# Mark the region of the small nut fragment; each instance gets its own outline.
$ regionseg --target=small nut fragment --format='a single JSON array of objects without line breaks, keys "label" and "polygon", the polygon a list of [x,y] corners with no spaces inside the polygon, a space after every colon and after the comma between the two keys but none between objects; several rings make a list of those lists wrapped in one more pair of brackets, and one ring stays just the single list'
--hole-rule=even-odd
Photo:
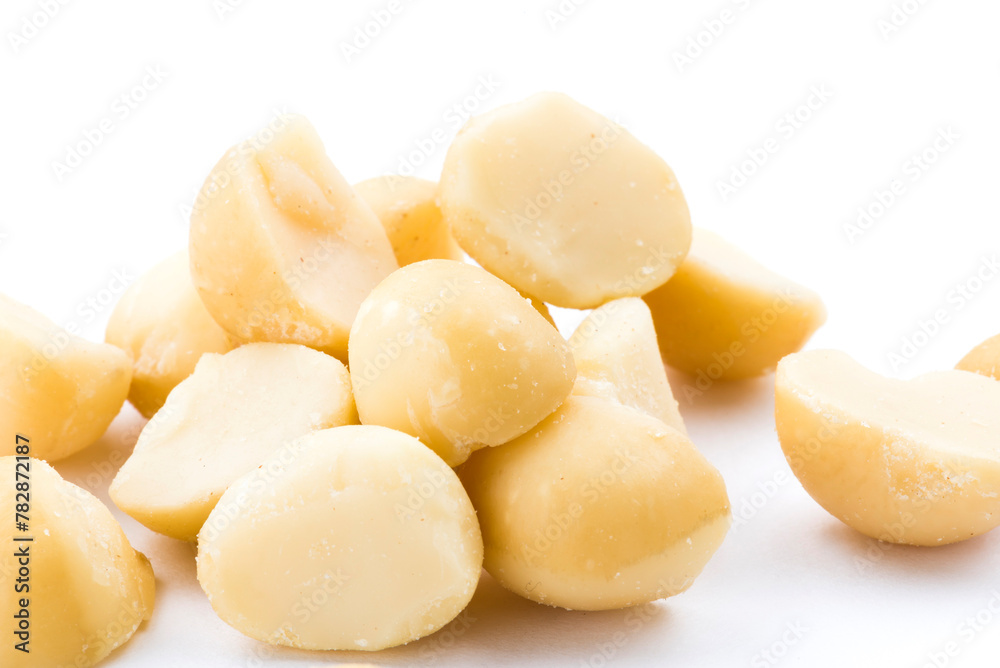
[{"label": "small nut fragment", "polygon": [[884,378],[868,370],[840,351],[819,350],[789,355],[779,364],[776,382],[776,418],[778,433],[786,459],[807,492],[831,514],[865,535],[888,542],[932,546],[964,540],[993,529],[1000,521],[1000,383],[966,371],[934,372],[906,381]]},{"label": "small nut fragment", "polygon": [[247,344],[224,355],[206,354],[199,361],[193,374],[179,384],[170,394],[164,406],[143,429],[134,450],[117,475],[110,488],[111,497],[121,509],[152,530],[183,540],[194,540],[209,513],[232,482],[254,468],[273,453],[284,451],[290,442],[310,431],[357,422],[349,375],[344,365],[334,358],[297,344]]},{"label": "small nut fragment", "polygon": [[967,354],[955,368],[961,370],[969,371],[1000,380],[1000,334],[985,341]]},{"label": "small nut fragment", "polygon": [[105,335],[105,341],[132,354],[133,372],[128,399],[142,415],[149,418],[162,407],[170,391],[192,372],[203,353],[225,353],[232,348],[226,333],[209,315],[191,282],[187,252],[182,251],[161,262],[131,285],[122,296],[111,315]]},{"label": "small nut fragment", "polygon": [[770,271],[715,234],[696,228],[690,254],[672,279],[643,297],[651,310],[663,359],[671,366],[693,375],[714,380],[734,380],[758,376],[772,371],[782,357],[799,350],[826,319],[826,310],[820,298],[813,292]]},{"label": "small nut fragment", "polygon": [[398,263],[401,267],[425,259],[444,259],[463,260],[463,254],[443,220],[440,209],[436,201],[438,187],[435,183],[414,177],[387,175],[366,180],[355,185],[354,190],[371,208],[380,220],[392,245]]},{"label": "small nut fragment", "polygon": [[657,338],[649,309],[640,298],[622,298],[608,303],[590,313],[569,339],[578,373],[573,393],[577,395],[602,397],[639,410],[660,420],[683,434],[687,432],[670,387],[657,343]]},{"label": "small nut fragment", "polygon": [[572,396],[556,412],[530,432],[502,446],[476,451],[458,471],[479,517],[485,543],[485,569],[510,591],[540,603],[578,610],[599,610],[629,607],[686,591],[721,543],[732,520],[724,480],[683,434],[644,413],[601,398]]},{"label": "small nut fragment", "polygon": [[[56,666],[93,666],[128,641],[153,611],[156,583],[147,557],[133,549],[112,513],[92,494],[62,479],[47,463],[33,458],[18,461],[14,456],[0,457],[0,518],[3,526],[0,574],[10,574],[0,580],[0,615],[6,625],[4,642],[0,646],[0,664],[7,668],[34,668]],[[21,481],[30,480],[30,508],[27,532],[15,532],[14,509],[24,498],[16,499],[15,471],[22,472]],[[15,649],[15,644],[23,641],[10,631],[18,629],[22,598],[27,601],[28,654]],[[20,573],[22,588],[15,590],[14,574]],[[15,538],[31,537],[31,542],[14,542]],[[29,445],[33,451],[35,441],[29,435]]]},{"label": "small nut fragment", "polygon": [[391,427],[418,437],[452,466],[460,464],[478,447],[498,445],[524,433],[557,408],[570,391],[577,372],[568,346],[553,326],[515,290],[479,267],[448,260],[427,260],[400,269],[377,286],[361,307],[350,338],[350,370],[361,422]]},{"label": "small nut fragment", "polygon": [[275,457],[231,486],[201,531],[198,542],[198,578],[219,617],[244,634],[264,642],[313,650],[377,650],[414,641],[445,626],[466,607],[476,588],[482,565],[482,539],[474,510],[455,473],[441,459],[413,437],[383,427],[350,426],[314,432],[293,444],[287,457]]},{"label": "small nut fragment", "polygon": [[[132,369],[128,354],[112,345],[87,341],[69,333],[36,311],[0,294],[0,384],[3,388],[3,399],[0,403],[0,434],[28,434],[32,442],[32,456],[52,462],[65,458],[87,447],[100,438],[122,407],[128,392]],[[13,437],[0,439],[0,455],[14,454]]]},{"label": "small nut fragment", "polygon": [[263,341],[304,344],[346,360],[348,332],[361,302],[378,282],[397,267],[391,246],[378,219],[331,163],[315,130],[303,117],[282,117],[283,127],[277,132],[233,147],[219,162],[205,182],[191,217],[190,252],[192,279],[210,315],[239,342]]},{"label": "small nut fragment", "polygon": [[685,257],[692,239],[688,207],[673,172],[660,157],[615,123],[562,94],[542,93],[471,119],[449,147],[441,179],[440,198],[443,213],[461,247],[481,265],[522,292],[557,306],[590,309],[614,298],[641,295],[665,283]]}]

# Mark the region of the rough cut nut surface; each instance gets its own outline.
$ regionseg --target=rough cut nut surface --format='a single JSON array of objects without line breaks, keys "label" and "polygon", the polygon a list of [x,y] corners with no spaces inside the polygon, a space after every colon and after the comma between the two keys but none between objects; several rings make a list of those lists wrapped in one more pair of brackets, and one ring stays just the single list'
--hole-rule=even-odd
[{"label": "rough cut nut surface", "polygon": [[476,451],[458,471],[480,519],[485,546],[485,569],[505,587],[522,596],[544,604],[579,610],[618,609],[673,595],[687,589],[721,543],[730,525],[730,507],[723,479],[683,434],[644,413],[601,398],[570,396],[558,411],[530,432],[503,446]]},{"label": "rough cut nut surface", "polygon": [[686,429],[670,387],[657,343],[656,335],[649,309],[640,298],[625,298],[613,301],[593,311],[579,326],[569,340],[577,369],[577,378],[573,393],[577,395],[603,397],[644,412],[685,434]]},{"label": "rough cut nut surface", "polygon": [[995,379],[1000,381],[1000,334],[984,342],[975,348],[959,362],[956,369],[969,371]]},{"label": "rough cut nut surface", "polygon": [[231,347],[227,334],[209,315],[191,282],[187,252],[182,251],[161,262],[131,285],[122,296],[111,315],[105,335],[106,342],[123,349],[133,357],[133,373],[128,399],[142,415],[148,418],[161,408],[169,393],[178,383],[191,374],[203,353],[226,353]]},{"label": "rough cut nut surface", "polygon": [[696,229],[690,254],[670,282],[643,297],[651,310],[663,359],[671,366],[708,381],[750,378],[772,371],[782,357],[799,350],[825,321],[826,311],[821,299],[813,292],[766,269],[734,246],[707,230]]},{"label": "rough cut nut surface", "polygon": [[341,362],[325,354],[296,344],[248,344],[224,355],[208,354],[202,357],[193,374],[176,387],[159,413],[143,428],[133,452],[111,484],[111,498],[124,511],[152,530],[183,540],[193,540],[219,498],[233,481],[261,464],[264,459],[286,447],[293,440],[314,430],[357,422],[348,372]]},{"label": "rough cut nut surface", "polygon": [[32,455],[51,462],[70,456],[98,440],[121,409],[129,390],[132,368],[128,354],[113,345],[90,342],[70,334],[33,309],[0,294],[0,432],[11,436],[0,440],[0,455],[14,454],[14,433],[27,434],[32,441]]},{"label": "rough cut nut surface", "polygon": [[991,530],[1000,520],[1000,385],[991,379],[963,371],[932,372],[909,381],[886,379],[866,369],[842,352],[821,350],[790,355],[779,364],[776,385],[776,421],[783,452],[805,490],[832,515],[864,534],[880,540],[915,545],[941,545],[966,539]]},{"label": "rough cut nut surface", "polygon": [[[17,462],[14,456],[0,457],[0,518],[4,548],[0,556],[0,613],[7,627],[0,651],[0,665],[9,668],[35,668],[61,666],[93,666],[131,638],[143,621],[150,617],[154,604],[155,579],[149,561],[131,546],[117,521],[99,500],[86,491],[62,479],[56,471],[39,459]],[[17,464],[30,480],[30,533],[15,532],[15,503],[15,476]],[[14,650],[16,641],[12,632],[22,597],[28,600],[30,653]],[[16,553],[26,548],[29,592],[15,592],[14,576],[24,564]],[[26,535],[34,539],[29,543],[12,540]]]},{"label": "rough cut nut surface", "polygon": [[404,266],[418,261],[430,259],[445,259],[462,260],[463,255],[444,221],[436,200],[438,187],[436,183],[413,177],[390,175],[366,180],[354,186],[355,191],[371,208],[380,220],[392,245],[398,264]]},{"label": "rough cut nut surface", "polygon": [[561,307],[592,308],[617,297],[638,296],[664,283],[682,262],[692,240],[688,207],[673,172],[661,158],[617,124],[561,94],[543,93],[472,119],[456,137],[446,156],[440,192],[442,211],[460,245],[478,263],[524,293]]},{"label": "rough cut nut surface", "polygon": [[361,422],[394,428],[419,438],[453,466],[463,462],[474,449],[506,442],[526,432],[555,410],[572,389],[576,373],[570,349],[557,330],[518,292],[481,268],[449,260],[429,260],[404,267],[382,282],[363,303],[351,334],[350,369]]},{"label": "rough cut nut surface", "polygon": [[279,131],[250,140],[232,148],[213,169],[201,191],[191,217],[190,248],[192,279],[209,312],[236,340],[298,343],[321,350],[345,360],[348,334],[359,305],[375,285],[397,267],[392,248],[377,217],[348,184],[327,157],[314,128],[302,117],[283,117]]},{"label": "rough cut nut surface", "polygon": [[456,475],[437,455],[410,436],[383,427],[351,426],[315,432],[294,443],[285,457],[275,457],[228,489],[199,535],[198,578],[219,617],[246,635],[265,642],[307,649],[376,650],[410,642],[442,628],[463,610],[476,590],[483,558],[482,539],[474,510]]}]

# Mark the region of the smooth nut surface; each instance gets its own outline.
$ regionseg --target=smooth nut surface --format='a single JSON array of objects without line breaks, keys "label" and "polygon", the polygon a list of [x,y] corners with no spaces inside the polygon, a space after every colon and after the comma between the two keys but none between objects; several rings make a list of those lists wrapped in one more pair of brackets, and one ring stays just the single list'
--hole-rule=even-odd
[{"label": "smooth nut surface", "polygon": [[455,473],[432,451],[412,437],[383,427],[351,426],[315,432],[294,443],[284,457],[275,457],[236,483],[225,494],[199,535],[198,578],[220,618],[250,637],[269,643],[308,649],[376,650],[410,642],[438,630],[457,616],[471,600],[480,576],[483,552],[481,533],[471,504]]},{"label": "smooth nut surface", "polygon": [[506,442],[526,432],[557,408],[572,388],[576,373],[570,348],[555,329],[531,304],[507,284],[480,268],[455,261],[430,260],[403,267],[380,284],[364,302],[350,336],[350,370],[361,422],[394,428],[419,438],[453,467],[465,460],[474,449]]},{"label": "smooth nut surface", "polygon": [[183,540],[193,540],[219,498],[233,481],[261,464],[269,455],[286,447],[293,440],[314,430],[357,422],[348,371],[337,359],[297,344],[248,344],[224,355],[205,354],[192,374],[170,393],[166,403],[141,432],[133,452],[112,483],[110,493],[116,505],[150,529]]},{"label": "smooth nut surface", "polygon": [[1000,522],[1000,383],[966,371],[938,371],[907,381],[884,378],[868,370],[840,351],[817,350],[791,355],[780,362],[776,383],[776,418],[778,433],[786,459],[807,492],[832,515],[864,534],[880,540],[915,545],[940,545],[963,540],[990,530]]},{"label": "smooth nut surface", "polygon": [[404,266],[418,261],[430,259],[463,259],[463,254],[444,221],[436,200],[438,187],[436,183],[414,177],[390,175],[368,179],[355,185],[354,189],[379,218],[392,245],[398,264]]},{"label": "smooth nut surface", "polygon": [[1000,381],[1000,334],[985,341],[967,354],[956,367],[958,369],[977,373]]},{"label": "smooth nut surface", "polygon": [[671,389],[660,354],[653,322],[648,308],[640,298],[622,298],[608,303],[590,313],[569,339],[577,369],[577,378],[573,393],[577,395],[602,397],[636,409],[655,417],[684,434],[687,432]]},{"label": "smooth nut surface", "polygon": [[347,336],[360,303],[380,280],[398,267],[391,246],[377,217],[353,190],[330,161],[314,128],[302,117],[288,116],[280,118],[280,129],[234,146],[219,162],[205,182],[191,215],[190,254],[193,281],[211,316],[239,342],[263,341],[304,344],[346,360]]},{"label": "smooth nut surface", "polygon": [[723,479],[683,434],[644,413],[601,398],[570,396],[558,411],[529,433],[505,445],[476,451],[458,471],[480,519],[485,547],[485,569],[510,591],[543,604],[579,610],[598,610],[628,607],[686,591],[721,543],[731,522],[730,506]]},{"label": "smooth nut surface", "polygon": [[134,282],[122,296],[112,312],[105,335],[105,341],[130,353],[133,361],[133,373],[128,399],[143,416],[149,418],[162,407],[170,391],[192,372],[203,353],[225,353],[232,347],[226,333],[209,315],[191,281],[187,251],[182,251],[164,260]]},{"label": "smooth nut surface", "polygon": [[[19,464],[30,480],[29,532],[15,531],[15,471],[18,463],[14,456],[0,457],[0,518],[4,548],[0,554],[0,613],[6,626],[4,642],[0,646],[0,664],[7,668],[48,668],[58,666],[94,666],[131,638],[143,621],[150,618],[154,604],[155,584],[152,568],[144,555],[134,550],[109,510],[90,493],[62,479],[54,469],[36,458]],[[14,649],[17,620],[21,598],[28,599],[29,633],[28,654]],[[15,592],[15,579],[23,565],[15,552],[27,548],[27,591]],[[29,544],[12,540],[26,536],[34,538]]]},{"label": "smooth nut surface", "polygon": [[667,281],[685,257],[692,239],[688,207],[673,172],[661,158],[619,125],[561,94],[543,93],[471,119],[450,146],[442,173],[440,197],[443,214],[460,246],[481,265],[522,292],[561,307],[591,308],[615,298],[642,295]]},{"label": "smooth nut surface", "polygon": [[[32,439],[32,456],[52,462],[72,455],[99,439],[119,412],[129,391],[132,367],[128,354],[116,347],[105,343],[93,343],[70,334],[38,312],[0,294],[0,386],[3,399],[0,403],[0,432],[11,435],[21,433]],[[13,436],[0,441],[0,455],[14,454],[14,440]]]},{"label": "smooth nut surface", "polygon": [[708,381],[750,378],[771,372],[782,357],[799,350],[825,321],[826,311],[821,299],[813,292],[770,271],[712,232],[696,228],[690,253],[673,278],[644,297],[652,313],[663,358],[671,366]]}]

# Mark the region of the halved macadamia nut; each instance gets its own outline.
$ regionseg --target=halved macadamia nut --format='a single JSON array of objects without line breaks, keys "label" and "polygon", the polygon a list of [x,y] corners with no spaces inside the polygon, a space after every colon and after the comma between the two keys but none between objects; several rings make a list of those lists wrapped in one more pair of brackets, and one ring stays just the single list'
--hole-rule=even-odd
[{"label": "halved macadamia nut", "polygon": [[380,220],[392,245],[398,264],[404,266],[418,261],[430,259],[445,259],[462,260],[464,256],[444,221],[437,200],[437,183],[413,177],[394,175],[387,175],[366,180],[355,185],[354,190],[371,208]]},{"label": "halved macadamia nut", "polygon": [[[7,668],[32,668],[62,666],[94,666],[130,639],[144,621],[149,619],[154,606],[155,584],[152,568],[145,556],[133,549],[112,513],[92,494],[66,481],[45,462],[30,457],[0,456],[0,513],[3,549],[0,553],[0,616],[5,621],[5,638],[0,650],[0,664]],[[31,510],[25,510],[27,531],[16,531],[15,510],[27,494]],[[31,492],[18,491],[17,481],[27,484]],[[34,451],[34,438],[22,443]],[[23,641],[27,653],[14,648]]]},{"label": "halved macadamia nut", "polygon": [[690,253],[673,278],[663,286],[645,295],[644,299],[651,310],[663,359],[671,366],[692,375],[712,381],[750,378],[772,371],[782,357],[799,350],[825,321],[826,311],[822,301],[815,293],[770,271],[712,232],[696,228]]},{"label": "halved macadamia nut", "polygon": [[480,519],[485,547],[485,569],[507,589],[539,603],[578,610],[600,610],[627,607],[671,596],[687,589],[722,542],[731,521],[730,507],[723,479],[683,434],[649,415],[608,400],[574,395],[535,429],[508,444],[476,451],[458,471]]},{"label": "halved macadamia nut", "polygon": [[554,327],[517,291],[479,267],[450,260],[428,260],[403,267],[381,283],[363,303],[350,336],[350,370],[361,423],[390,427],[418,437],[452,466],[460,464],[478,447],[498,445],[523,434],[556,409],[572,389],[576,371],[569,347]]},{"label": "halved macadamia nut", "polygon": [[956,367],[958,369],[972,372],[995,379],[1000,381],[1000,334],[987,340],[975,348],[962,359]]},{"label": "halved macadamia nut", "polygon": [[210,315],[239,342],[300,343],[346,360],[348,335],[359,305],[375,285],[397,267],[392,248],[377,217],[332,165],[314,128],[301,116],[280,117],[280,128],[233,147],[214,168],[197,199],[191,216],[190,251],[192,279]]},{"label": "halved macadamia nut", "polygon": [[561,94],[543,93],[474,118],[460,132],[448,151],[440,183],[440,202],[445,218],[462,248],[482,266],[522,292],[561,307],[592,308],[616,298],[641,295],[668,281],[687,254],[692,239],[688,207],[673,172],[660,157],[618,124]]},{"label": "halved macadamia nut", "polygon": [[128,354],[119,348],[105,343],[92,343],[69,333],[36,311],[0,294],[0,387],[0,432],[11,436],[2,440],[0,455],[14,454],[14,434],[22,434],[31,439],[33,456],[51,462],[65,458],[87,447],[100,438],[121,409],[129,390],[132,368]]},{"label": "halved macadamia nut", "polygon": [[132,284],[122,296],[111,315],[104,340],[132,354],[133,370],[128,399],[142,415],[149,418],[163,405],[170,391],[192,372],[203,353],[225,353],[232,348],[227,334],[209,315],[191,281],[187,252],[182,251],[161,262]]},{"label": "halved macadamia nut", "polygon": [[644,412],[685,434],[686,430],[667,378],[649,309],[640,298],[624,298],[609,303],[591,312],[569,339],[577,369],[577,378],[573,393],[577,395],[602,397]]},{"label": "halved macadamia nut", "polygon": [[415,438],[390,429],[371,426],[350,426],[316,432],[302,438],[230,487],[203,527],[198,540],[198,578],[219,617],[242,633],[268,643],[315,650],[377,650],[410,642],[444,627],[466,607],[476,588],[482,568],[483,544],[475,512],[455,473],[436,455]]},{"label": "halved macadamia nut", "polygon": [[299,345],[261,343],[244,345],[224,355],[205,354],[198,363],[193,374],[176,386],[156,416],[143,428],[133,452],[118,473],[109,490],[113,501],[124,511],[154,531],[183,540],[194,540],[205,520],[228,486],[293,440],[312,431],[357,422],[348,373],[344,365],[331,356]]},{"label": "halved macadamia nut", "polygon": [[807,492],[832,515],[864,534],[879,540],[914,545],[941,545],[971,538],[1000,525],[1000,382],[965,371],[934,372],[906,381],[885,378],[866,369],[843,352],[819,350],[790,355],[779,364],[776,383],[776,418],[778,433],[786,459]]}]

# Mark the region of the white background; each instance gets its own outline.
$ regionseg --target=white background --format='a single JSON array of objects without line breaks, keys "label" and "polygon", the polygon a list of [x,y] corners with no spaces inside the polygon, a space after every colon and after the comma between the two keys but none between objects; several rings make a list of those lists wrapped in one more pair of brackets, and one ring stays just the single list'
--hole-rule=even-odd
[{"label": "white background", "polygon": [[[134,276],[186,243],[186,207],[221,153],[282,110],[305,113],[317,127],[335,164],[353,181],[395,170],[439,127],[451,137],[457,129],[455,104],[488,109],[545,89],[561,90],[624,124],[671,163],[687,196],[695,224],[719,231],[771,267],[819,291],[829,306],[829,321],[809,346],[842,348],[878,371],[906,377],[952,365],[978,342],[1000,331],[1000,280],[986,280],[970,301],[957,293],[1000,247],[997,207],[1000,48],[996,39],[1000,5],[992,0],[918,3],[914,0],[643,2],[590,0],[554,24],[556,2],[409,1],[359,54],[347,57],[342,46],[389,0],[357,3],[263,2],[67,2],[35,32],[24,21],[42,23],[38,2],[6,0],[0,13],[0,152],[0,290],[100,341],[117,270]],[[938,657],[939,666],[993,666],[1000,648],[1000,570],[1000,533],[933,550],[881,545],[844,527],[817,506],[788,475],[773,429],[772,377],[751,382],[716,386],[703,397],[680,403],[693,439],[725,476],[739,524],[690,591],[641,615],[633,611],[574,613],[541,607],[508,594],[486,577],[461,625],[406,647],[367,656],[272,649],[244,638],[215,617],[195,581],[193,547],[153,534],[117,512],[132,542],[151,557],[158,578],[155,616],[106,666],[286,666],[371,660],[383,665],[922,666],[951,642],[956,657]],[[99,445],[56,468],[106,501],[108,481],[133,442],[141,420],[128,406]],[[897,178],[906,189],[853,244],[845,228]],[[777,148],[737,191],[724,198],[718,186],[770,137]],[[107,117],[112,131],[69,173],[56,166]],[[807,100],[815,86],[832,93],[792,134],[781,119]],[[959,137],[924,171],[910,163],[947,128]],[[902,362],[891,360],[938,310],[946,321]],[[436,179],[447,143],[433,145],[417,173]],[[707,45],[686,64],[676,60],[693,39]],[[889,31],[895,1],[912,12]],[[495,91],[475,97],[481,76],[499,82]],[[164,73],[140,91],[147,67]],[[564,329],[573,327],[580,314],[561,314]],[[728,23],[706,32],[725,9]]]}]

